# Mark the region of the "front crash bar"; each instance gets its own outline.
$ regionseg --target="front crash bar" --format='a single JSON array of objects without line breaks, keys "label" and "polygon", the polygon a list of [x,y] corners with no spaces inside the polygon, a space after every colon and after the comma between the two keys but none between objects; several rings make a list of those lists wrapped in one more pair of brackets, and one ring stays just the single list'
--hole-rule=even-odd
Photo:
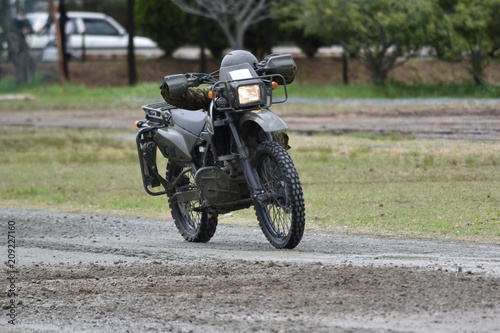
[{"label": "front crash bar", "polygon": [[[148,157],[147,153],[143,150],[141,140],[142,136],[149,131],[155,130],[158,128],[149,126],[144,128],[140,129],[136,136],[136,142],[141,172],[143,183],[144,190],[150,195],[155,196],[166,194],[173,189],[173,185],[169,182],[158,173],[156,163],[151,166],[147,163]],[[151,191],[152,185],[152,180],[157,180],[164,188],[165,190],[157,192]]]},{"label": "front crash bar", "polygon": [[[136,142],[144,188],[149,195],[156,196],[171,193],[173,193],[179,182],[183,179],[184,175],[192,170],[191,168],[187,168],[182,171],[173,183],[162,177],[158,172],[155,158],[150,158],[142,147],[141,138],[144,133],[158,129],[158,127],[149,127],[149,126],[141,129],[136,136]],[[152,180],[156,180],[163,186],[164,190],[156,192],[151,191],[152,184]],[[191,194],[191,193],[180,197],[176,200],[180,202],[187,201],[191,201],[192,199],[188,200]],[[150,163],[148,163],[148,159],[151,159]],[[177,197],[174,193],[173,198]],[[179,198],[183,198],[180,201]]]}]

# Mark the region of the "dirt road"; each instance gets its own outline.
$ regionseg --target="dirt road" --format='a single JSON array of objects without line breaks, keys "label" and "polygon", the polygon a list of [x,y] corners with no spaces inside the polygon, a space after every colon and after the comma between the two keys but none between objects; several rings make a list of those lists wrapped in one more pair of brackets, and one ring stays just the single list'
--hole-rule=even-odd
[{"label": "dirt road", "polygon": [[[373,132],[382,134],[397,133],[414,136],[418,139],[428,138],[443,139],[500,140],[500,99],[487,100],[473,99],[403,99],[399,100],[389,99],[369,100],[361,99],[331,100],[333,101],[293,100],[289,103],[277,106],[272,110],[282,117],[292,132],[309,133],[321,131],[339,134],[353,132]],[[46,127],[128,128],[133,129],[135,120],[142,120],[144,115],[140,108],[141,102],[134,101],[126,108],[119,108],[99,110],[90,109],[72,110],[32,110],[25,112],[1,110],[0,114],[3,125]],[[151,103],[158,100],[152,100],[141,104]]]},{"label": "dirt road", "polygon": [[[291,251],[277,251],[269,245],[259,228],[230,225],[231,217],[224,217],[214,238],[207,244],[192,244],[184,241],[170,220],[147,220],[131,217],[106,216],[0,209],[0,224],[3,229],[2,248],[7,249],[6,231],[9,224],[15,226],[16,264],[19,273],[14,274],[16,291],[15,326],[8,323],[5,315],[0,320],[0,331],[5,332],[500,332],[500,245],[376,237],[364,235],[330,234],[306,234],[298,248]],[[10,298],[4,291],[2,299],[4,314],[9,313]],[[2,250],[6,262],[8,251]]]}]

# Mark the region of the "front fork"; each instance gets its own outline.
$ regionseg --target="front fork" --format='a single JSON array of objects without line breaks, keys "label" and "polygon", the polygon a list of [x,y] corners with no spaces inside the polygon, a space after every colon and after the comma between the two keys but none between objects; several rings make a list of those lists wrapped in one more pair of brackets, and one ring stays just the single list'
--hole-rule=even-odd
[{"label": "front fork", "polygon": [[226,116],[228,120],[228,124],[239,153],[240,160],[249,188],[250,194],[253,200],[257,201],[259,204],[263,204],[266,199],[266,195],[256,169],[251,161],[250,154],[248,148],[241,138],[240,132],[237,127],[233,117],[229,112]]}]

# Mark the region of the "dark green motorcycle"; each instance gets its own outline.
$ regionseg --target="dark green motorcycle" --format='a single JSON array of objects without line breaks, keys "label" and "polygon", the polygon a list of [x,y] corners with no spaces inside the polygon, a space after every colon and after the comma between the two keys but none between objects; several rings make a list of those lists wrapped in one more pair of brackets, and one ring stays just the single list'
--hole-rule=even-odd
[{"label": "dark green motorcycle", "polygon": [[[295,248],[302,239],[305,225],[305,208],[301,184],[294,164],[287,151],[286,123],[268,109],[271,104],[285,102],[287,98],[286,83],[292,82],[296,71],[294,60],[290,55],[271,55],[258,64],[246,60],[241,63],[223,62],[219,71],[209,74],[192,73],[167,76],[164,82],[174,99],[193,87],[210,84],[211,103],[206,112],[202,110],[194,111],[176,108],[165,102],[142,106],[147,120],[135,123],[139,129],[136,140],[145,192],[154,196],[166,194],[176,226],[185,239],[191,242],[208,242],[216,231],[218,215],[254,206],[259,224],[269,242],[277,248]],[[165,176],[161,175],[157,165],[157,150],[167,159]],[[272,95],[277,87],[282,91],[279,98]]]}]

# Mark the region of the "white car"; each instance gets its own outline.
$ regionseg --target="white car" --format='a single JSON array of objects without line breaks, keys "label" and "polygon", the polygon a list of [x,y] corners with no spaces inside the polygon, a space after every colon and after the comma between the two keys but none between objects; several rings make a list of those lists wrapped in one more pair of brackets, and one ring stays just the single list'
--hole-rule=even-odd
[{"label": "white car", "polygon": [[[68,20],[65,31],[67,36],[67,50],[74,56],[78,58],[83,56],[91,58],[103,58],[107,59],[112,58],[123,57],[127,55],[128,39],[129,37],[125,29],[115,20],[111,17],[102,13],[86,12],[67,12]],[[27,41],[34,55],[41,55],[42,61],[58,61],[58,53],[54,41],[55,29],[53,25],[48,32],[41,34],[34,33],[28,36]],[[156,58],[161,57],[164,53],[152,39],[135,35],[134,39],[135,55],[147,58]],[[42,12],[27,13],[27,17],[30,21],[35,32],[40,31],[47,21],[48,13]]]}]

